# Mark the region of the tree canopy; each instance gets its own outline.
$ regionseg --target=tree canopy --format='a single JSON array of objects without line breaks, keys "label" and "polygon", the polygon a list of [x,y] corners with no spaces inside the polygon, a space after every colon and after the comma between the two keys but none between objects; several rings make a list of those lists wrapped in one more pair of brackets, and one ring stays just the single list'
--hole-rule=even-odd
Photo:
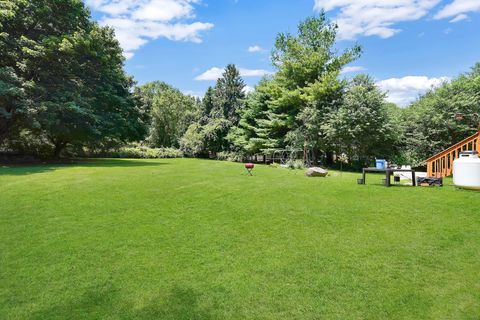
[{"label": "tree canopy", "polygon": [[278,148],[305,148],[313,152],[315,159],[322,153],[330,151],[331,147],[326,139],[322,128],[322,124],[330,113],[335,111],[339,106],[341,102],[345,81],[339,79],[340,70],[347,64],[355,60],[360,54],[361,50],[359,46],[347,49],[340,53],[334,48],[337,32],[337,26],[326,19],[325,14],[321,13],[318,17],[311,17],[300,23],[296,34],[280,33],[277,37],[272,55],[272,61],[278,70],[270,79],[266,79],[257,86],[256,91],[247,101],[235,140],[237,144],[243,144],[246,151],[257,152],[263,149]]},{"label": "tree canopy", "polygon": [[[312,156],[314,163],[330,164],[341,155],[360,165],[370,164],[376,157],[386,157],[400,164],[419,164],[425,159],[475,132],[478,120],[471,115],[480,113],[480,64],[453,80],[431,90],[405,109],[387,102],[387,97],[367,74],[349,78],[342,76],[342,69],[361,55],[361,47],[357,45],[341,50],[337,44],[337,25],[329,21],[323,12],[301,22],[295,33],[278,33],[271,56],[275,72],[263,78],[249,95],[245,93],[246,85],[234,63],[227,65],[222,75],[201,99],[189,96],[164,82],[156,81],[139,86],[124,71],[124,57],[113,30],[93,22],[82,0],[6,0],[0,3],[0,146],[28,153],[59,155],[66,149],[70,152],[124,145],[132,141],[141,143],[143,148],[154,147],[180,148],[187,156],[215,156],[235,153],[237,159],[270,149],[302,150]],[[461,122],[454,116],[459,113],[466,115]]]},{"label": "tree canopy", "polygon": [[1,140],[8,135],[14,135],[23,130],[28,130],[39,136],[44,136],[52,146],[53,152],[57,156],[69,144],[74,145],[93,144],[108,140],[128,141],[142,138],[144,131],[143,119],[131,96],[133,81],[123,70],[123,59],[122,51],[112,29],[100,26],[96,23],[91,21],[89,12],[80,0],[9,0],[1,2],[0,23],[2,30],[0,37],[0,87],[3,93],[0,99],[0,116]]},{"label": "tree canopy", "polygon": [[233,146],[228,136],[229,132],[238,125],[245,95],[244,91],[245,85],[236,66],[230,63],[225,69],[222,75],[217,81],[215,87],[208,89],[203,100],[201,114],[203,115],[198,123],[193,123],[188,129],[185,135],[181,140],[182,149],[189,155],[193,156],[206,155],[213,153],[225,152],[232,151]]},{"label": "tree canopy", "polygon": [[[476,132],[479,123],[471,116],[475,113],[480,113],[480,62],[473,67],[471,71],[463,74],[450,82],[446,82],[438,88],[429,91],[406,109],[403,116],[404,130],[403,134],[405,143],[402,147],[410,162],[418,163],[460,141]],[[459,112],[466,116],[464,120],[458,121],[455,116]]]},{"label": "tree canopy", "polygon": [[135,94],[141,102],[149,116],[150,121],[149,130],[149,135],[147,139],[149,144],[156,147],[179,147],[179,141],[188,128],[190,124],[198,120],[199,116],[199,107],[195,98],[185,95],[177,89],[163,82],[156,81],[156,82],[149,83],[135,89]]},{"label": "tree canopy", "polygon": [[355,159],[364,165],[370,163],[377,157],[388,158],[394,154],[396,141],[395,125],[389,117],[388,109],[385,99],[385,94],[375,84],[371,77],[364,75],[359,75],[351,80],[344,95],[343,103],[335,113],[330,114],[328,118],[322,126],[326,134],[326,138],[335,148],[338,154],[347,154],[351,159]]}]

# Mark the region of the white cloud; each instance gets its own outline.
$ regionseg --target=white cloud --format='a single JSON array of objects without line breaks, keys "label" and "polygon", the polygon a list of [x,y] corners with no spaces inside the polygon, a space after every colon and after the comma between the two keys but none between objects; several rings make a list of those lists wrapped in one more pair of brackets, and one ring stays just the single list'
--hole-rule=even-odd
[{"label": "white cloud", "polygon": [[239,68],[240,75],[243,77],[261,77],[272,74],[272,72],[262,69],[251,69]]},{"label": "white cloud", "polygon": [[[183,94],[191,96],[195,98],[197,98],[201,99],[204,97],[205,93],[205,91],[186,90],[182,90]],[[243,90],[244,94],[248,94],[255,91],[254,87],[253,87],[246,85]]]},{"label": "white cloud", "polygon": [[214,67],[210,69],[199,75],[200,76],[195,77],[195,80],[200,81],[207,81],[216,80],[221,77],[224,70],[224,69],[216,67]]},{"label": "white cloud", "polygon": [[347,66],[343,68],[340,73],[343,74],[357,72],[365,71],[367,69],[361,66]]},{"label": "white cloud", "polygon": [[450,23],[454,23],[459,22],[465,20],[467,20],[469,18],[468,15],[464,14],[460,14],[458,15],[449,21]]},{"label": "white cloud", "polygon": [[406,106],[417,98],[431,89],[440,86],[442,83],[451,80],[447,77],[430,78],[426,76],[407,76],[400,78],[392,78],[380,81],[377,82],[377,86],[388,94],[387,100],[402,106]]},{"label": "white cloud", "polygon": [[339,27],[339,38],[345,40],[352,40],[361,35],[368,36],[377,36],[383,38],[388,38],[393,36],[402,30],[394,27],[397,23],[417,20],[427,15],[431,9],[435,7],[442,0],[315,0],[315,10],[321,10],[330,11],[338,9],[338,13],[334,19]]},{"label": "white cloud", "polygon": [[452,2],[442,8],[434,17],[436,19],[442,19],[454,17],[450,22],[457,22],[463,20],[469,17],[465,13],[472,12],[480,12],[480,1],[476,0],[453,0]]},{"label": "white cloud", "polygon": [[253,53],[266,51],[263,48],[257,45],[253,45],[255,46],[251,46],[248,48],[248,52]]},{"label": "white cloud", "polygon": [[198,4],[201,0],[86,0],[86,3],[93,9],[103,14],[99,22],[102,25],[108,25],[115,29],[116,36],[124,50],[124,55],[128,59],[133,56],[135,51],[148,42],[162,37],[175,41],[187,41],[198,43],[202,41],[200,33],[214,27],[212,23],[196,22],[191,22],[187,20],[195,17],[195,12],[193,5]]},{"label": "white cloud", "polygon": [[183,94],[194,97],[195,98],[200,98],[201,100],[202,96],[203,98],[204,92],[195,91],[191,90],[186,90],[182,91],[183,93]]},{"label": "white cloud", "polygon": [[247,86],[244,87],[243,91],[246,95],[247,94],[254,92],[256,90],[252,87],[247,85]]},{"label": "white cloud", "polygon": [[123,54],[126,60],[127,60],[131,59],[134,55],[134,53],[132,52],[124,52]]},{"label": "white cloud", "polygon": [[132,17],[137,20],[165,21],[170,21],[174,19],[185,18],[189,18],[194,17],[194,10],[192,6],[189,1],[169,0],[152,0],[140,7],[132,13]]},{"label": "white cloud", "polygon": [[[196,77],[195,76],[195,80],[200,81],[214,81],[221,77],[224,71],[224,68],[214,67],[213,67]],[[272,74],[272,72],[266,70],[260,69],[253,69],[239,68],[239,72],[242,77],[262,77],[266,75]]]}]

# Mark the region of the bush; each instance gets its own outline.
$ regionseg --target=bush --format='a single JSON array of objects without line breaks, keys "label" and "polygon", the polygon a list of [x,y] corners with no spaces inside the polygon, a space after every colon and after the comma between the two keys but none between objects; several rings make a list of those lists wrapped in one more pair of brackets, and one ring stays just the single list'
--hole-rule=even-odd
[{"label": "bush", "polygon": [[217,152],[216,159],[218,160],[236,162],[243,162],[245,159],[246,158],[244,154],[240,153],[232,152],[219,152],[218,154]]},{"label": "bush", "polygon": [[216,158],[217,160],[226,161],[228,160],[229,154],[228,152],[220,152],[216,154]]},{"label": "bush", "polygon": [[180,158],[184,156],[181,150],[170,148],[152,148],[145,146],[137,145],[132,146],[128,146],[122,147],[117,150],[108,152],[107,155],[108,157],[119,158],[141,158],[146,159],[169,158]]},{"label": "bush", "polygon": [[304,169],[305,167],[303,160],[295,160],[291,159],[286,162],[285,166],[290,169]]},{"label": "bush", "polygon": [[0,145],[0,152],[22,155],[29,155],[34,156],[40,158],[48,158],[52,155],[54,147],[43,134],[36,134],[28,130],[21,130],[13,133]]},{"label": "bush", "polygon": [[186,155],[190,157],[195,157],[207,154],[209,153],[205,151],[205,146],[204,142],[205,138],[201,126],[197,124],[192,124],[187,130],[183,136],[180,140],[180,148],[182,152]]}]

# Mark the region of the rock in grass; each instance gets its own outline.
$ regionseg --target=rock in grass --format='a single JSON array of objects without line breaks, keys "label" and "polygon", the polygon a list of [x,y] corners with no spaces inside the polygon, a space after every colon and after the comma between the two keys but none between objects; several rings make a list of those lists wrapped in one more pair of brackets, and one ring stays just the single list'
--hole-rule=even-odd
[{"label": "rock in grass", "polygon": [[328,173],[328,171],[322,168],[318,167],[311,167],[313,168],[308,168],[305,173],[306,176],[309,177],[326,177]]}]

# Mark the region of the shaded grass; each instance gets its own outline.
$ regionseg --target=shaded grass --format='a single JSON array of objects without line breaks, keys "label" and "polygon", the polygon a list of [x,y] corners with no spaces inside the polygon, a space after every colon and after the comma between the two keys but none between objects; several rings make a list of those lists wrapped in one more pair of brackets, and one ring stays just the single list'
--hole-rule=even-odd
[{"label": "shaded grass", "polygon": [[24,175],[47,172],[63,168],[84,167],[123,167],[152,166],[164,165],[167,163],[155,162],[148,162],[140,160],[128,159],[79,159],[75,160],[71,160],[71,163],[49,163],[34,165],[22,165],[0,164],[0,175]]},{"label": "shaded grass", "polygon": [[359,174],[333,172],[327,179],[304,178],[303,172],[257,166],[249,178],[241,164],[190,159],[140,160],[107,159],[69,165],[0,168],[0,314],[9,319],[245,319],[386,319],[478,319],[480,307],[480,240],[479,193],[455,189],[451,184],[441,188],[382,187],[380,177],[368,176],[369,185],[361,186],[355,184]]}]

